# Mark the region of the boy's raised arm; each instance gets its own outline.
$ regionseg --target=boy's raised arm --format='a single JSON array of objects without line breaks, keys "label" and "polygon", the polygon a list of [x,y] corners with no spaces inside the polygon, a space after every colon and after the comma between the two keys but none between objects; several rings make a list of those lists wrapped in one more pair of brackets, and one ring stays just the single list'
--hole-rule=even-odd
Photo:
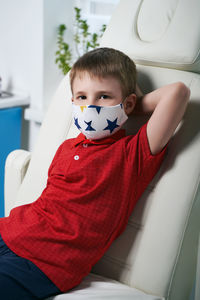
[{"label": "boy's raised arm", "polygon": [[190,95],[190,90],[184,83],[180,82],[176,82],[162,87],[141,97],[141,101],[138,102],[138,106],[136,106],[136,112],[151,113],[153,110],[153,113],[150,118],[147,125],[147,135],[152,155],[159,153],[168,142],[182,118],[186,109],[187,105]]}]

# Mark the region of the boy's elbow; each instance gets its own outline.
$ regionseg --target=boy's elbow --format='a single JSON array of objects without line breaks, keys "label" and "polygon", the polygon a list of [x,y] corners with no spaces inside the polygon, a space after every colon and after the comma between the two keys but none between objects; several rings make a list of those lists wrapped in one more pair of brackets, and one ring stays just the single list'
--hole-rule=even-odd
[{"label": "boy's elbow", "polygon": [[190,90],[184,83],[180,81],[181,82],[177,82],[175,85],[175,91],[177,95],[177,97],[181,100],[179,101],[183,101],[188,102],[188,101],[190,97]]}]

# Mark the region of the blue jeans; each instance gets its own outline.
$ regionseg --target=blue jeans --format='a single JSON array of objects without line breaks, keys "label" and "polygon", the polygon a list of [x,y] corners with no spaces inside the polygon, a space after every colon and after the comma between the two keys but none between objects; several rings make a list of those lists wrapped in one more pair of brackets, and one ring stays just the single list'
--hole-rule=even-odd
[{"label": "blue jeans", "polygon": [[48,278],[39,268],[30,261],[26,259],[22,258],[18,256],[9,249],[4,242],[0,234],[0,300],[29,300],[44,299],[51,296],[61,293],[59,289]]}]

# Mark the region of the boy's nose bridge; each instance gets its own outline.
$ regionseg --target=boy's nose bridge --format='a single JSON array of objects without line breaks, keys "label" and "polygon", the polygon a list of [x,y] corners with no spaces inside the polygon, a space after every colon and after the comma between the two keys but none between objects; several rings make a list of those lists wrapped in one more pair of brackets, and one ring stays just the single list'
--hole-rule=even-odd
[{"label": "boy's nose bridge", "polygon": [[92,95],[88,97],[88,105],[95,105],[96,103],[97,97],[94,95]]}]

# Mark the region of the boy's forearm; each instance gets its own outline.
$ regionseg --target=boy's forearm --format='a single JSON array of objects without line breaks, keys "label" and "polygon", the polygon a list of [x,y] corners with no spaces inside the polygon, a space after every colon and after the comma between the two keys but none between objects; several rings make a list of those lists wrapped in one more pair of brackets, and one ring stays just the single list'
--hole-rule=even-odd
[{"label": "boy's forearm", "polygon": [[[150,114],[153,112],[160,101],[165,98],[168,97],[168,98],[174,96],[177,91],[179,92],[179,89],[181,93],[181,84],[183,83],[177,82],[172,84],[166,85],[151,92],[147,94],[143,95],[142,94],[141,90],[139,90],[139,86],[137,89],[136,87],[137,100],[137,101],[135,109],[135,113],[144,114]],[[139,92],[138,94],[137,92],[138,90]]]}]

